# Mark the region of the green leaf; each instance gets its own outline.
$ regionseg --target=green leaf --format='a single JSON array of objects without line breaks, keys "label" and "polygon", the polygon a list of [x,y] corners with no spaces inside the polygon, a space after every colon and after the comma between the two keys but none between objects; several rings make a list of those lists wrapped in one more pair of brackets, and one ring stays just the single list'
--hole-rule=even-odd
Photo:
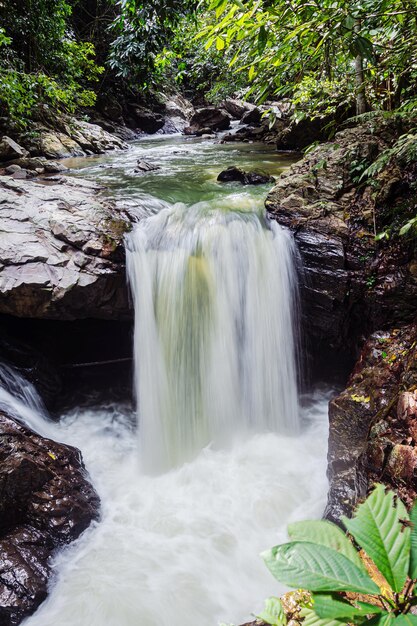
[{"label": "green leaf", "polygon": [[301,610],[300,614],[303,618],[303,626],[338,626],[345,625],[345,621],[341,621],[334,619],[324,618],[320,618],[313,610],[308,608],[305,608]]},{"label": "green leaf", "polygon": [[397,616],[393,625],[394,626],[417,626],[417,616],[409,613],[408,614],[404,614],[400,615]]},{"label": "green leaf", "polygon": [[344,532],[338,526],[328,521],[318,520],[291,523],[288,527],[288,534],[291,540],[296,541],[305,541],[329,547],[344,555],[351,561],[361,569],[365,569],[364,565],[358,553]]},{"label": "green leaf", "polygon": [[265,49],[268,38],[268,34],[264,25],[262,25],[259,31],[258,38],[258,54],[262,54],[262,53]]},{"label": "green leaf", "polygon": [[225,44],[224,40],[220,37],[216,37],[216,49],[219,51],[223,50],[225,46]]},{"label": "green leaf", "polygon": [[412,525],[410,536],[411,540],[410,567],[409,570],[409,576],[414,579],[417,578],[417,501],[416,499],[410,513],[410,518]]},{"label": "green leaf", "polygon": [[337,620],[351,619],[355,617],[362,617],[373,614],[386,613],[384,609],[375,605],[357,602],[358,606],[355,606],[343,600],[336,598],[329,594],[313,594],[313,605],[315,613],[321,618],[326,619],[339,619]]},{"label": "green leaf", "polygon": [[287,619],[281,603],[280,599],[276,597],[269,597],[265,602],[265,606],[264,611],[255,617],[272,626],[286,626],[287,622]]},{"label": "green leaf", "polygon": [[267,566],[278,581],[286,584],[291,587],[307,589],[313,591],[349,591],[367,594],[377,594],[379,589],[366,572],[358,567],[345,556],[328,547],[307,542],[291,542],[268,550],[262,555]]},{"label": "green leaf", "polygon": [[344,525],[353,536],[356,542],[362,547],[378,568],[394,591],[399,593],[403,589],[408,573],[410,557],[410,529],[404,526],[401,521],[408,521],[409,517],[403,503],[398,499],[394,506],[394,493],[389,490],[386,494],[384,485],[377,485],[369,497],[359,506],[353,519],[342,518]]}]

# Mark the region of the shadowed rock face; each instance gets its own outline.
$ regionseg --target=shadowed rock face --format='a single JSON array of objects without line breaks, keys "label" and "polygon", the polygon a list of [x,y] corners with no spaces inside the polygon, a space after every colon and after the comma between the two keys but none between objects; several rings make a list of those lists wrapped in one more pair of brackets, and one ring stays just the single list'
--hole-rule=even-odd
[{"label": "shadowed rock face", "polygon": [[304,324],[310,355],[315,363],[328,361],[329,354],[357,354],[359,344],[362,338],[377,329],[411,321],[415,314],[417,299],[417,272],[413,248],[404,241],[375,242],[375,231],[383,230],[383,215],[411,191],[407,182],[401,181],[396,166],[377,177],[379,192],[370,186],[358,186],[358,168],[365,169],[383,149],[390,146],[401,130],[388,124],[382,125],[378,131],[367,124],[337,133],[334,141],[321,145],[282,176],[265,201],[269,216],[293,231],[303,263],[302,294]]},{"label": "shadowed rock face", "polygon": [[79,451],[69,446],[57,443],[39,436],[4,413],[0,413],[0,626],[18,625],[24,617],[32,613],[46,597],[48,578],[50,574],[50,558],[56,549],[76,539],[98,516],[99,498],[88,481]]},{"label": "shadowed rock face", "polygon": [[50,182],[14,180],[0,176],[0,206],[2,225],[0,236],[0,312],[20,317],[71,319],[94,317],[108,319],[119,319],[130,317],[125,275],[123,236],[132,226],[127,215],[98,195],[99,185],[86,181],[61,177]]},{"label": "shadowed rock face", "polygon": [[395,489],[407,504],[411,504],[417,495],[417,394],[415,390],[417,382],[417,326],[413,324],[399,329],[375,333],[365,344],[345,390],[330,402],[330,428],[328,462],[328,472],[330,487],[326,516],[337,522],[342,514],[350,515],[358,498],[364,497],[374,482],[382,482]]}]

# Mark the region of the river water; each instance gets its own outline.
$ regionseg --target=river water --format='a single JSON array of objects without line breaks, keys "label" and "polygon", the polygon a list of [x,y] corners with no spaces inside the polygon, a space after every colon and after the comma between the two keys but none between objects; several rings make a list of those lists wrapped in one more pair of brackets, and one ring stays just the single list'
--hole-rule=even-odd
[{"label": "river water", "polygon": [[[287,522],[321,516],[326,498],[327,405],[329,393],[319,389],[302,398],[297,392],[296,326],[297,302],[293,244],[288,233],[266,221],[262,204],[269,186],[254,187],[216,183],[217,174],[226,166],[259,167],[277,176],[291,160],[264,145],[217,145],[210,141],[160,137],[137,142],[129,152],[68,161],[78,175],[99,181],[140,220],[127,239],[128,272],[135,304],[135,387],[138,410],[120,404],[73,411],[55,425],[45,419],[32,391],[15,384],[14,393],[26,407],[24,419],[44,434],[80,448],[92,480],[102,500],[102,519],[56,557],[50,596],[35,615],[25,621],[26,626],[208,626],[246,622],[253,611],[261,611],[264,598],[282,591],[261,561],[259,552],[284,539]],[[145,175],[133,173],[138,159],[161,168]],[[7,393],[0,401],[7,404]]]}]

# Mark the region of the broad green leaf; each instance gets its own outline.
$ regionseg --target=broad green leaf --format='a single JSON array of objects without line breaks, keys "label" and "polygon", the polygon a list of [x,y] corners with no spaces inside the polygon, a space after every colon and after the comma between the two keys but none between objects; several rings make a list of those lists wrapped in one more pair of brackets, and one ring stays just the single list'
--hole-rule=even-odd
[{"label": "broad green leaf", "polygon": [[410,532],[411,542],[410,565],[409,572],[409,576],[414,579],[417,578],[417,500],[416,500],[411,510],[410,515],[410,519],[412,523],[411,534]]},{"label": "broad green leaf", "polygon": [[265,602],[265,607],[263,611],[255,617],[272,626],[286,626],[287,622],[287,619],[281,603],[280,599],[276,597],[269,597]]},{"label": "broad green leaf", "polygon": [[409,613],[405,615],[404,614],[397,616],[393,625],[394,626],[417,626],[417,615],[414,615]]},{"label": "broad green leaf", "polygon": [[375,614],[386,613],[384,609],[378,606],[365,603],[358,603],[357,607],[341,599],[336,598],[329,594],[313,594],[313,605],[315,613],[321,618],[342,620],[347,619]]},{"label": "broad green leaf", "polygon": [[355,540],[365,551],[375,564],[395,592],[399,592],[403,589],[408,573],[410,557],[410,529],[404,526],[401,521],[408,521],[409,517],[403,503],[398,499],[394,506],[394,493],[390,491],[386,493],[384,485],[377,485],[369,497],[359,506],[353,519],[342,518],[344,525],[353,536]]},{"label": "broad green leaf", "polygon": [[305,608],[301,610],[300,614],[303,618],[303,626],[338,626],[345,625],[345,620],[341,621],[333,619],[324,618],[320,618],[313,610],[308,608]]},{"label": "broad green leaf", "polygon": [[329,547],[344,555],[351,561],[360,568],[365,569],[362,561],[358,553],[344,532],[337,526],[329,521],[319,520],[310,520],[312,521],[297,522],[293,523],[288,526],[288,534],[291,540],[296,541],[305,541]]},{"label": "broad green leaf", "polygon": [[267,551],[262,555],[268,567],[277,580],[292,587],[306,589],[317,592],[328,591],[349,591],[367,594],[377,594],[379,589],[366,572],[358,567],[345,556],[328,547],[307,542],[292,542],[284,545],[277,546]]}]

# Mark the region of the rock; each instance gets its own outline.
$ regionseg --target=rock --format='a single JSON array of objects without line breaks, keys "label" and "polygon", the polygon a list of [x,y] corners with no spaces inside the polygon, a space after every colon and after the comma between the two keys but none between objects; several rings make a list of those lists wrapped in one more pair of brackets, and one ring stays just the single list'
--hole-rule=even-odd
[{"label": "rock", "polygon": [[14,179],[19,180],[23,180],[32,178],[36,177],[37,173],[36,171],[24,169],[21,168],[13,172],[12,177]]},{"label": "rock", "polygon": [[64,177],[47,185],[32,181],[4,179],[0,181],[0,207],[2,222],[2,231],[0,235],[0,313],[22,317],[62,319],[75,319],[93,317],[112,319],[131,318],[126,285],[123,236],[131,227],[130,219],[125,213],[98,195],[100,189],[98,185],[83,180]]},{"label": "rock", "polygon": [[5,172],[7,175],[11,175],[21,170],[22,169],[19,165],[15,164],[12,164],[5,168]]},{"label": "rock", "polygon": [[164,117],[159,113],[154,112],[146,108],[131,102],[128,106],[129,112],[133,120],[134,125],[146,133],[153,134],[155,133],[163,127],[165,122]]},{"label": "rock", "polygon": [[19,159],[14,162],[22,168],[35,171],[38,169],[44,169],[48,161],[45,157],[27,157]]},{"label": "rock", "polygon": [[128,147],[124,141],[104,130],[100,126],[66,116],[51,121],[51,127],[37,123],[30,133],[23,133],[20,138],[21,143],[30,151],[32,157],[46,157],[50,159],[65,158],[75,156],[84,156],[88,154],[99,154],[108,150],[123,149]]},{"label": "rock", "polygon": [[3,136],[0,142],[0,161],[8,161],[19,158],[27,156],[28,152],[21,146],[8,136]]},{"label": "rock", "polygon": [[161,99],[164,107],[164,111],[165,115],[169,118],[180,118],[186,121],[190,119],[194,112],[194,108],[191,102],[179,94],[170,95],[160,94]]},{"label": "rock", "polygon": [[149,172],[156,171],[161,169],[160,166],[154,165],[147,162],[146,161],[138,160],[137,165],[137,166],[134,171],[137,172]]},{"label": "rock", "polygon": [[[330,486],[326,517],[338,523],[342,514],[350,515],[358,499],[364,498],[374,482],[383,482],[395,490],[405,502],[410,504],[417,495],[417,417],[413,409],[414,389],[417,384],[417,325],[412,324],[404,327],[374,333],[365,344],[345,389],[331,401],[329,415],[330,421],[328,463],[328,474]],[[403,409],[412,406],[411,412]]]},{"label": "rock", "polygon": [[[393,199],[386,208],[378,202],[372,187],[363,185],[357,190],[356,167],[366,168],[382,150],[390,146],[401,131],[394,122],[385,122],[380,125],[364,124],[337,133],[333,141],[321,145],[283,174],[265,202],[269,216],[292,230],[303,264],[302,292],[303,312],[303,325],[308,342],[307,346],[314,371],[322,374],[333,373],[343,351],[346,365],[357,354],[361,338],[376,330],[409,322],[414,318],[417,301],[417,276],[413,273],[414,251],[405,240],[379,243],[375,241],[374,218],[380,222],[385,211],[393,211]],[[401,205],[406,199],[403,191],[396,201]]]},{"label": "rock", "polygon": [[59,163],[55,161],[48,161],[44,164],[44,168],[45,172],[50,173],[57,173],[61,172],[68,171],[68,167],[61,163]]},{"label": "rock", "polygon": [[4,413],[0,412],[0,550],[2,557],[0,561],[0,623],[5,626],[12,626],[20,623],[23,618],[33,613],[46,597],[48,592],[48,580],[51,573],[51,558],[56,550],[77,538],[98,515],[99,499],[86,476],[80,453],[74,448],[41,437]]},{"label": "rock", "polygon": [[408,420],[417,418],[417,391],[413,391],[411,392],[405,392],[401,393],[398,400],[397,409],[397,414],[398,418],[404,420]]},{"label": "rock", "polygon": [[241,121],[242,124],[253,125],[257,125],[261,123],[262,115],[262,110],[257,107],[253,107],[245,112],[242,116]]},{"label": "rock", "polygon": [[228,98],[223,101],[222,105],[225,110],[230,114],[233,119],[240,120],[244,114],[256,108],[254,104],[237,99]]},{"label": "rock", "polygon": [[299,151],[316,142],[326,140],[328,136],[328,126],[333,120],[332,116],[322,118],[318,117],[313,119],[306,118],[296,122],[288,120],[288,123],[282,125],[275,140],[276,145],[278,150],[294,150]]},{"label": "rock", "polygon": [[77,142],[70,137],[62,133],[46,130],[40,133],[38,143],[38,152],[43,155],[49,158],[64,158],[74,156],[85,156],[85,152]]},{"label": "rock", "polygon": [[394,480],[401,480],[405,481],[409,484],[413,483],[414,476],[417,466],[417,448],[408,445],[396,444],[392,449],[389,455],[386,467],[387,474]]},{"label": "rock", "polygon": [[[204,129],[209,129],[215,131],[227,130],[230,126],[230,118],[225,111],[214,107],[212,108],[206,108],[200,109],[194,113],[190,120],[190,128],[194,130],[185,134],[193,134]],[[208,131],[204,130],[205,134]]]},{"label": "rock", "polygon": [[242,183],[244,185],[253,185],[274,183],[275,179],[271,176],[262,172],[254,171],[246,172],[234,166],[230,166],[219,174],[217,178],[218,182],[229,182],[234,181]]}]

